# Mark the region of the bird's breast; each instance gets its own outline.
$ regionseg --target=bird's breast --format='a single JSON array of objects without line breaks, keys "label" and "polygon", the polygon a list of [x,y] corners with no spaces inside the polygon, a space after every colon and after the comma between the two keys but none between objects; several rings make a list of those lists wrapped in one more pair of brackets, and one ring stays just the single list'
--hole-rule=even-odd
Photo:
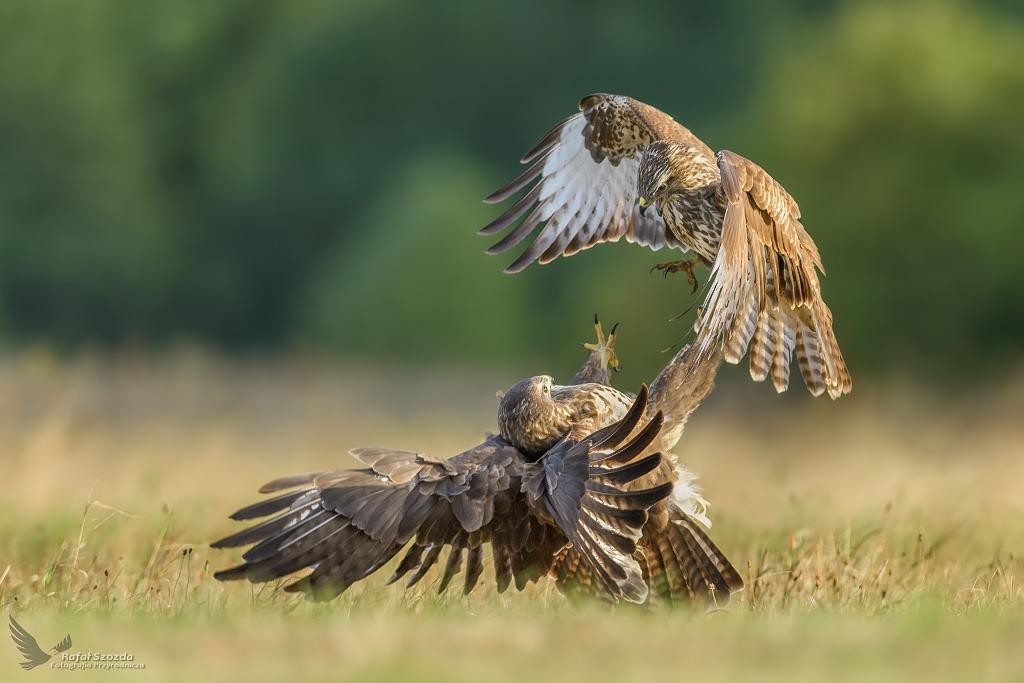
[{"label": "bird's breast", "polygon": [[703,193],[684,193],[675,196],[666,205],[663,216],[667,226],[682,243],[689,247],[699,256],[708,263],[713,262],[717,255],[720,246],[723,215],[714,204],[709,202]]},{"label": "bird's breast", "polygon": [[593,424],[593,431],[606,427],[622,419],[632,404],[632,399],[621,392],[610,387],[598,386],[587,399],[590,408],[589,417]]}]

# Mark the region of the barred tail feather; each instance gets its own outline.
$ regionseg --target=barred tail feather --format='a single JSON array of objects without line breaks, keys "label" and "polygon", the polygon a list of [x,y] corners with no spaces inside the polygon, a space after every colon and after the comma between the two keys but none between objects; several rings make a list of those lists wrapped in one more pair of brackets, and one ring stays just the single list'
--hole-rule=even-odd
[{"label": "barred tail feather", "polygon": [[727,605],[732,593],[743,590],[742,578],[729,561],[694,520],[670,500],[669,505],[669,523],[662,529],[646,534],[642,544],[646,555],[646,577],[653,592],[666,602],[676,604],[714,601],[719,607]]},{"label": "barred tail feather", "polygon": [[762,381],[768,376],[775,353],[776,339],[775,327],[770,313],[766,312],[759,317],[751,344],[750,351],[750,374],[754,381]]},{"label": "barred tail feather", "polygon": [[731,364],[738,364],[742,359],[755,331],[758,318],[757,298],[752,289],[745,297],[737,318],[737,322],[725,345],[725,360]]},{"label": "barred tail feather", "polygon": [[832,316],[830,310],[820,299],[811,311],[814,326],[818,336],[819,350],[827,372],[825,381],[829,395],[833,399],[850,392],[852,388],[852,380],[832,328]]},{"label": "barred tail feather", "polygon": [[670,525],[677,532],[670,535],[673,547],[677,553],[681,553],[677,538],[682,537],[692,556],[698,564],[701,571],[703,582],[701,587],[710,590],[713,585],[716,596],[721,595],[728,600],[731,593],[740,591],[744,586],[742,578],[725,555],[711,540],[697,522],[681,511],[677,511],[677,515],[670,516]]},{"label": "barred tail feather", "polygon": [[796,333],[795,326],[797,322],[788,316],[783,316],[780,311],[774,322],[776,341],[775,352],[771,368],[771,375],[777,392],[782,393],[788,389],[791,362],[795,341]]},{"label": "barred tail feather", "polygon": [[806,386],[812,395],[817,397],[824,393],[826,387],[823,375],[823,365],[818,349],[817,337],[809,327],[801,322],[797,329],[796,344],[796,352],[799,367]]},{"label": "barred tail feather", "polygon": [[[665,529],[653,534],[644,550],[649,559],[648,567],[651,574],[649,582],[653,588],[657,588],[660,600],[671,605],[696,604],[700,599],[700,593],[693,589],[701,585],[702,575],[698,564],[671,523]],[[673,547],[674,539],[681,552],[677,552]]]}]

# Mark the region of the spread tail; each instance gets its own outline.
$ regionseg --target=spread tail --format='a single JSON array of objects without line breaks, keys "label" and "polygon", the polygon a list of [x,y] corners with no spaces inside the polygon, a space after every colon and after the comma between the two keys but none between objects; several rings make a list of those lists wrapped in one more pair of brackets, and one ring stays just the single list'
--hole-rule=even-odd
[{"label": "spread tail", "polygon": [[728,604],[732,593],[742,590],[744,586],[742,578],[727,558],[700,527],[698,522],[670,500],[668,524],[661,530],[650,529],[641,542],[646,560],[645,575],[653,595],[670,604],[705,602],[722,607]]}]

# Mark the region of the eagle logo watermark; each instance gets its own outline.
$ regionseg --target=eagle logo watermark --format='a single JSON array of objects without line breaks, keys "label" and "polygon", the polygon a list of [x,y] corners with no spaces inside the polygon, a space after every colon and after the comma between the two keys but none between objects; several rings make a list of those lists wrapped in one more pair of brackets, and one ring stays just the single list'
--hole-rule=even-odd
[{"label": "eagle logo watermark", "polygon": [[54,669],[78,670],[93,669],[109,670],[146,669],[145,663],[135,661],[135,655],[129,652],[68,652],[72,646],[72,639],[70,634],[66,636],[48,651],[44,651],[33,636],[9,614],[11,632],[13,641],[25,660],[19,664],[23,669],[28,670],[49,663],[49,668]]},{"label": "eagle logo watermark", "polygon": [[16,646],[26,660],[19,665],[25,670],[29,670],[46,663],[55,655],[66,651],[72,647],[72,639],[69,633],[50,650],[53,654],[48,653],[41,649],[34,637],[17,622],[14,618],[10,615],[10,630]]}]

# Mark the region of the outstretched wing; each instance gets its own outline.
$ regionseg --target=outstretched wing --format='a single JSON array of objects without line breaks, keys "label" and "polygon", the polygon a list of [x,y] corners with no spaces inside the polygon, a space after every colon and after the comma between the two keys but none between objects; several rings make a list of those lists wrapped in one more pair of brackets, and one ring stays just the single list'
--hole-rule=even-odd
[{"label": "outstretched wing", "polygon": [[214,574],[220,580],[270,581],[311,567],[313,572],[285,587],[285,591],[305,591],[317,599],[330,599],[383,566],[412,540],[389,583],[413,571],[407,585],[418,583],[449,547],[439,588],[442,592],[465,566],[465,593],[473,590],[483,571],[483,545],[491,543],[498,591],[504,591],[514,580],[518,589],[548,574],[558,553],[572,542],[611,596],[643,601],[647,593],[640,568],[633,556],[649,507],[669,496],[671,484],[639,491],[626,487],[661,464],[660,454],[638,458],[656,437],[661,424],[660,414],[627,442],[646,408],[646,388],[624,419],[578,443],[563,440],[537,462],[528,462],[499,435],[474,448],[444,461],[415,452],[376,448],[352,451],[370,468],[305,474],[273,481],[260,490],[265,493],[299,488],[239,510],[231,518],[245,520],[277,515],[210,545],[217,549],[255,544],[243,554],[244,564]]},{"label": "outstretched wing", "polygon": [[677,140],[699,148],[711,159],[714,153],[689,131],[663,112],[627,97],[599,94],[586,97],[578,104],[581,112],[560,123],[524,156],[521,162],[533,164],[516,179],[483,201],[497,203],[506,200],[539,178],[538,182],[501,216],[480,231],[482,235],[495,234],[526,218],[486,252],[490,254],[502,253],[518,245],[543,224],[540,233],[514,263],[506,269],[506,273],[519,272],[538,259],[541,264],[548,263],[560,255],[569,256],[601,242],[616,241],[625,236],[627,240],[657,250],[666,245],[685,250],[655,211],[641,217],[636,204],[640,154],[654,140]]},{"label": "outstretched wing", "polygon": [[18,650],[19,650],[27,661],[19,663],[23,669],[30,670],[50,660],[51,656],[42,650],[39,646],[35,638],[30,634],[10,615],[10,623],[9,627],[14,641]]},{"label": "outstretched wing", "polygon": [[758,165],[727,150],[716,156],[721,175],[720,191],[726,204],[720,249],[712,268],[713,281],[698,321],[703,352],[719,338],[724,339],[726,360],[738,364],[750,345],[750,368],[754,380],[763,380],[770,372],[778,392],[788,388],[790,358],[795,349],[806,386],[816,396],[827,390],[832,399],[849,392],[853,384],[832,329],[832,314],[822,299],[816,269],[823,270],[816,246],[799,221],[800,211],[792,197]]},{"label": "outstretched wing", "polygon": [[629,412],[621,421],[595,433],[578,444],[564,439],[542,458],[543,472],[523,484],[533,500],[542,500],[547,510],[572,543],[573,554],[579,556],[584,574],[611,597],[643,603],[649,591],[642,570],[634,555],[651,507],[666,499],[674,489],[671,481],[641,489],[635,484],[663,464],[660,452],[640,457],[657,438],[663,418],[659,412],[632,438],[626,441],[643,416],[647,405],[647,389],[643,387]]},{"label": "outstretched wing", "polygon": [[[392,583],[412,572],[406,586],[418,583],[438,561],[445,547],[449,548],[438,590],[443,592],[455,576],[465,567],[464,593],[470,593],[482,576],[484,545],[491,544],[497,590],[503,593],[514,580],[518,591],[546,574],[557,551],[566,544],[566,537],[557,527],[544,523],[535,516],[520,488],[521,471],[531,465],[501,437],[493,436],[487,443],[499,444],[508,455],[499,470],[491,470],[497,476],[487,479],[477,476],[467,480],[469,487],[464,494],[451,499],[451,504],[436,504],[415,535],[413,542],[388,581]],[[471,451],[443,462],[452,469],[455,482],[462,482],[467,463],[476,459]]]},{"label": "outstretched wing", "polygon": [[455,561],[465,547],[471,550],[467,571],[467,593],[475,584],[482,568],[482,543],[489,539],[486,529],[492,524],[496,511],[506,513],[510,506],[508,467],[521,456],[500,437],[493,437],[477,447],[445,461],[415,452],[376,448],[354,450],[352,454],[371,467],[360,470],[339,470],[286,477],[261,487],[261,492],[268,493],[296,487],[300,488],[239,510],[231,518],[242,520],[278,515],[210,545],[216,549],[254,544],[243,556],[244,564],[214,574],[219,580],[247,579],[253,582],[269,581],[312,567],[312,573],[286,586],[285,591],[305,591],[317,599],[331,599],[393,558],[415,535],[430,539],[430,551],[416,580],[434,564],[445,544],[453,547],[442,590],[456,570]]}]

